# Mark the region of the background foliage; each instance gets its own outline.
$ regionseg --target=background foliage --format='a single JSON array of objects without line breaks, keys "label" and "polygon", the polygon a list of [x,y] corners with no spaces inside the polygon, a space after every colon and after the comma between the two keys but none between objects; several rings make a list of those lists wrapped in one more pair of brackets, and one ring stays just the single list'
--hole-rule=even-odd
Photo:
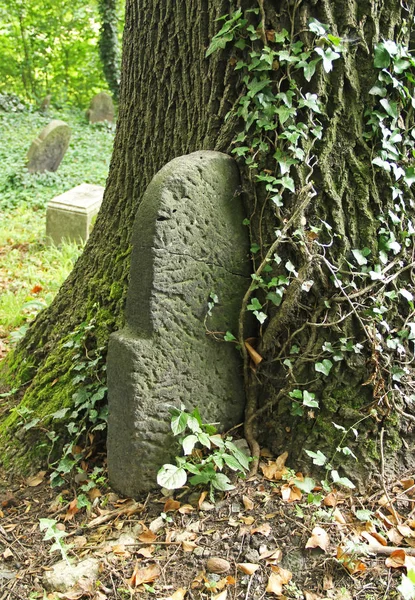
[{"label": "background foliage", "polygon": [[[67,104],[86,107],[93,95],[103,89],[108,89],[100,59],[98,46],[101,23],[97,0],[86,3],[85,0],[63,0],[57,3],[52,0],[0,0],[0,93],[11,92],[31,101],[39,101],[49,93],[52,94],[52,102],[59,106]],[[118,19],[120,35],[123,18],[120,5]]]}]

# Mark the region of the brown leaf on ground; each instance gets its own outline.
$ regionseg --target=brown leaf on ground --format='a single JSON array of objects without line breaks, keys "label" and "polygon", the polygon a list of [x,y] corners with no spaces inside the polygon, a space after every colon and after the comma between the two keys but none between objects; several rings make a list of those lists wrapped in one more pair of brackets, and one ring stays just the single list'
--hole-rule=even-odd
[{"label": "brown leaf on ground", "polygon": [[396,527],[396,528],[401,535],[406,538],[408,538],[415,537],[415,531],[411,529],[408,525],[399,525],[399,523]]},{"label": "brown leaf on ground", "polygon": [[164,506],[164,511],[165,513],[178,510],[180,508],[181,504],[181,503],[177,501],[172,498],[168,498],[165,503]]},{"label": "brown leaf on ground", "polygon": [[301,490],[291,483],[287,483],[281,486],[281,496],[284,501],[289,503],[294,502],[302,498],[302,494]]},{"label": "brown leaf on ground", "polygon": [[156,580],[160,576],[161,572],[159,566],[155,563],[150,565],[146,567],[140,567],[140,563],[137,562],[134,569],[133,573],[131,577],[128,581],[128,584],[132,587],[137,587],[145,583],[150,583]]},{"label": "brown leaf on ground", "polygon": [[264,560],[264,558],[268,565],[269,564],[277,565],[282,559],[282,551],[281,549],[278,549],[274,550],[266,551],[260,554],[260,560]]},{"label": "brown leaf on ground", "polygon": [[143,542],[150,543],[154,542],[157,538],[157,537],[158,536],[145,526],[143,531],[138,537],[139,541]]},{"label": "brown leaf on ground", "polygon": [[305,600],[322,600],[324,597],[318,594],[304,590],[304,592]]},{"label": "brown leaf on ground", "polygon": [[182,544],[182,548],[184,552],[193,552],[197,545],[195,542],[189,541],[183,541]]},{"label": "brown leaf on ground", "polygon": [[187,590],[186,588],[178,588],[172,595],[165,599],[168,600],[184,600],[185,596],[186,596]]},{"label": "brown leaf on ground", "polygon": [[212,600],[226,600],[227,598],[227,591],[226,589],[216,595],[212,596]]},{"label": "brown leaf on ground", "polygon": [[323,503],[325,506],[334,507],[335,507],[337,503],[337,497],[336,493],[332,492],[331,492],[323,499]]},{"label": "brown leaf on ground", "polygon": [[198,500],[198,508],[200,511],[201,507],[201,506],[205,499],[208,493],[207,491],[203,491],[200,496]]},{"label": "brown leaf on ground", "polygon": [[241,516],[240,519],[245,525],[251,525],[253,524],[255,520],[253,516],[249,516],[247,517]]},{"label": "brown leaf on ground", "polygon": [[338,545],[336,555],[338,559],[349,572],[349,573],[354,574],[365,571],[367,566],[361,561],[354,556],[346,553],[342,547]]},{"label": "brown leaf on ground", "polygon": [[64,518],[64,521],[69,521],[73,519],[75,515],[79,512],[79,509],[77,505],[77,498],[74,498],[69,504],[69,506]]},{"label": "brown leaf on ground", "polygon": [[259,567],[259,565],[258,564],[250,563],[237,563],[236,565],[237,569],[244,573],[248,575],[251,575],[256,572],[256,571]]},{"label": "brown leaf on ground", "polygon": [[272,593],[278,596],[283,596],[283,585],[287,584],[292,578],[292,573],[288,570],[276,566],[272,566],[272,571],[269,577],[267,586],[266,588],[266,592]]},{"label": "brown leaf on ground", "polygon": [[386,534],[388,538],[393,544],[398,545],[402,542],[403,536],[399,533],[395,527],[393,527]]},{"label": "brown leaf on ground", "polygon": [[261,534],[265,536],[269,536],[271,532],[271,527],[269,523],[264,523],[260,525],[251,529],[250,532],[251,535],[257,533]]},{"label": "brown leaf on ground", "polygon": [[390,568],[400,568],[405,567],[405,563],[406,555],[405,551],[402,549],[397,549],[396,551],[392,552],[392,554],[386,558],[385,563],[386,566]]},{"label": "brown leaf on ground", "polygon": [[95,487],[88,491],[88,496],[91,502],[92,502],[97,498],[102,496],[102,494],[100,490],[96,487]]},{"label": "brown leaf on ground", "polygon": [[153,546],[148,546],[140,549],[136,551],[136,555],[137,554],[146,558],[151,558],[153,555],[155,550],[155,546],[151,545]]},{"label": "brown leaf on ground", "polygon": [[190,504],[186,504],[181,506],[180,507],[178,510],[179,513],[183,515],[192,513],[196,509]]},{"label": "brown leaf on ground", "polygon": [[248,496],[244,495],[243,494],[242,499],[245,510],[252,510],[254,507],[254,503]]},{"label": "brown leaf on ground", "polygon": [[37,474],[31,477],[27,478],[26,482],[27,486],[31,487],[35,487],[39,485],[44,481],[44,476],[45,478],[46,471],[39,471]]},{"label": "brown leaf on ground", "polygon": [[330,541],[328,534],[322,527],[316,526],[312,531],[312,536],[308,539],[305,548],[315,548],[320,547],[324,552],[328,552],[327,551]]}]

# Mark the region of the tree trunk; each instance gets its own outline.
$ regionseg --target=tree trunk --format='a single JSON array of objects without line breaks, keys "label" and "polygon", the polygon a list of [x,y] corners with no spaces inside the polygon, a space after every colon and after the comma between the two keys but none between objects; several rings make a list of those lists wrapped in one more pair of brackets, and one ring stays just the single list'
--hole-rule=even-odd
[{"label": "tree trunk", "polygon": [[[245,306],[256,293],[267,319],[258,330],[257,350],[264,359],[255,372],[250,366],[243,346],[248,401],[246,434],[275,452],[290,451],[292,466],[297,469],[302,447],[332,455],[339,443],[332,420],[347,429],[365,416],[358,428],[360,444],[342,443],[358,453],[367,476],[379,463],[378,431],[385,427],[385,451],[401,448],[399,422],[410,407],[383,391],[385,375],[379,365],[383,359],[364,311],[368,310],[368,294],[351,298],[352,290],[332,285],[338,268],[351,271],[352,249],[369,248],[375,255],[378,243],[378,216],[394,207],[388,191],[391,177],[372,171],[372,149],[363,135],[366,128],[365,108],[373,108],[376,98],[369,93],[377,78],[373,65],[373,46],[383,40],[409,36],[401,28],[403,20],[412,23],[413,5],[409,13],[395,0],[376,2],[356,0],[282,1],[278,13],[272,0],[249,0],[226,2],[222,0],[127,0],[118,125],[112,161],[102,209],[84,252],[50,308],[39,315],[27,335],[6,362],[8,381],[27,383],[21,404],[41,417],[73,404],[73,349],[66,344],[81,323],[95,323],[88,337],[88,352],[106,346],[109,334],[123,324],[123,311],[128,281],[131,228],[142,195],[153,175],[172,158],[203,148],[230,152],[235,135],[244,128],[236,112],[244,86],[240,72],[233,70],[242,53],[230,45],[206,58],[205,52],[221,25],[215,21],[230,10],[257,8],[260,14],[248,13],[265,44],[285,27],[292,39],[310,46],[313,36],[306,29],[311,17],[328,25],[330,33],[343,39],[346,50],[328,74],[320,66],[310,83],[296,76],[301,94],[317,93],[323,105],[322,138],[315,143],[309,165],[290,170],[295,182],[295,193],[284,192],[285,207],[275,210],[262,183],[253,184],[255,171],[241,164],[247,210],[251,218],[251,241],[261,249],[253,255],[254,269],[258,269],[275,241],[275,229],[284,233],[277,250],[284,266],[289,260],[299,275],[292,274],[278,308],[253,289],[247,292]],[[4,416],[0,427],[0,451],[7,447],[5,463],[26,466],[34,448],[14,454],[17,443],[12,439],[20,416],[16,411]],[[345,350],[337,363],[322,344],[341,345],[340,338],[352,339],[355,349]],[[294,389],[319,399],[320,407],[315,409],[290,396]],[[314,367],[326,359],[332,363],[330,378]],[[274,63],[274,78],[285,92],[281,67]],[[309,227],[321,226],[321,219],[334,229],[315,234]],[[300,229],[306,237],[298,245],[295,231]],[[273,276],[288,272],[272,264]],[[372,407],[377,408],[377,417],[369,416]],[[308,281],[315,281],[310,291],[306,291]],[[360,470],[350,463],[349,471]]]}]

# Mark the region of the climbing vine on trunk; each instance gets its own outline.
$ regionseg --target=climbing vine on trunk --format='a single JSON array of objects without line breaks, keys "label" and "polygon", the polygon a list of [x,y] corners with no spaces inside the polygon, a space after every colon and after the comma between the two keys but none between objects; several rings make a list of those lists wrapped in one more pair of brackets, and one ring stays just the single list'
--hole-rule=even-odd
[{"label": "climbing vine on trunk", "polygon": [[101,18],[101,24],[99,42],[99,49],[105,77],[109,87],[115,99],[118,100],[119,93],[120,65],[118,35],[118,23],[117,0],[99,0],[98,5],[99,11]]}]

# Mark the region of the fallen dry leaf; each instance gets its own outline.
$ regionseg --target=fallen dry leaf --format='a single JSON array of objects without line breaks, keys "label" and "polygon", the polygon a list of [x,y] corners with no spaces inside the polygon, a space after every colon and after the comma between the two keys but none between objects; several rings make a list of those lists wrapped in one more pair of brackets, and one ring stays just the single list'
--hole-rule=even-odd
[{"label": "fallen dry leaf", "polygon": [[406,538],[408,538],[415,537],[415,531],[414,531],[407,525],[399,525],[399,523],[396,527],[396,528],[401,535]]},{"label": "fallen dry leaf", "polygon": [[178,510],[180,508],[181,504],[181,503],[177,501],[172,498],[168,498],[165,503],[164,506],[164,511],[165,513]]},{"label": "fallen dry leaf", "polygon": [[139,541],[143,542],[150,543],[154,542],[157,538],[157,535],[151,531],[151,530],[144,526],[144,530],[143,531],[138,537]]},{"label": "fallen dry leaf", "polygon": [[388,538],[393,544],[398,545],[402,542],[403,536],[399,534],[399,533],[395,527],[392,527],[386,534]]},{"label": "fallen dry leaf", "polygon": [[304,590],[304,592],[305,600],[322,600],[323,598],[323,596]]},{"label": "fallen dry leaf", "polygon": [[406,552],[402,549],[397,549],[396,551],[392,552],[390,556],[387,557],[385,561],[385,565],[390,568],[401,568],[405,566]]},{"label": "fallen dry leaf", "polygon": [[242,499],[245,510],[252,510],[254,507],[254,503],[248,496],[244,495],[243,494]]},{"label": "fallen dry leaf", "polygon": [[323,499],[323,503],[325,506],[334,507],[335,507],[337,503],[337,497],[336,493],[332,492],[331,492]]},{"label": "fallen dry leaf", "polygon": [[256,572],[256,571],[259,567],[259,565],[258,564],[250,563],[237,563],[236,565],[237,569],[244,573],[248,575],[251,575]]},{"label": "fallen dry leaf", "polygon": [[201,493],[201,494],[198,501],[198,508],[200,511],[201,507],[201,506],[205,499],[208,493],[206,490]]},{"label": "fallen dry leaf", "polygon": [[136,551],[136,555],[137,554],[146,558],[151,558],[155,550],[155,546],[151,545],[153,546],[148,546],[140,549]]},{"label": "fallen dry leaf", "polygon": [[212,600],[226,600],[227,598],[227,591],[226,589],[216,595],[212,596]]},{"label": "fallen dry leaf", "polygon": [[182,544],[182,548],[184,552],[193,552],[197,545],[195,542],[189,541],[183,541]]},{"label": "fallen dry leaf", "polygon": [[240,520],[246,525],[251,525],[253,524],[255,520],[253,516],[250,516],[252,515],[246,517],[242,516],[241,515]]},{"label": "fallen dry leaf", "polygon": [[185,514],[189,514],[195,510],[193,506],[189,504],[187,504],[180,506],[180,508],[178,510],[179,513],[184,515]]},{"label": "fallen dry leaf", "polygon": [[13,557],[14,556],[13,553],[10,548],[6,548],[5,552],[4,550],[2,557],[6,560]]},{"label": "fallen dry leaf", "polygon": [[282,551],[281,549],[278,549],[274,550],[266,551],[260,554],[260,560],[266,560],[267,564],[272,564],[276,565],[278,563],[282,560]]},{"label": "fallen dry leaf", "polygon": [[186,596],[187,590],[186,588],[178,588],[173,594],[166,599],[167,600],[184,600],[185,596]]},{"label": "fallen dry leaf", "polygon": [[271,532],[271,527],[269,523],[264,523],[260,525],[251,529],[250,532],[251,535],[257,533],[261,534],[265,536],[269,536]]},{"label": "fallen dry leaf", "polygon": [[342,563],[347,570],[352,574],[358,573],[366,570],[366,565],[361,561],[354,556],[347,554],[341,546],[338,546],[336,555],[338,560]]},{"label": "fallen dry leaf", "polygon": [[159,577],[161,572],[159,566],[155,563],[146,567],[140,567],[140,563],[137,561],[132,575],[128,582],[131,587],[137,587],[145,583],[150,583],[154,581]]},{"label": "fallen dry leaf", "polygon": [[282,587],[289,582],[292,578],[292,574],[289,570],[283,569],[279,567],[273,566],[272,571],[269,577],[267,585],[266,592],[272,593],[278,596],[282,596],[283,594]]},{"label": "fallen dry leaf", "polygon": [[290,503],[302,499],[302,494],[301,490],[294,485],[290,484],[291,483],[287,483],[281,486],[281,493],[282,499],[286,502]]},{"label": "fallen dry leaf", "polygon": [[322,527],[316,526],[312,531],[312,536],[308,539],[305,548],[315,548],[319,547],[326,553],[330,542],[329,537],[327,533]]},{"label": "fallen dry leaf", "polygon": [[39,471],[35,476],[29,477],[26,481],[27,486],[31,487],[35,487],[39,485],[44,481],[44,476],[45,478],[46,471]]},{"label": "fallen dry leaf", "polygon": [[88,496],[91,502],[92,502],[97,498],[102,496],[102,494],[100,490],[96,487],[95,487],[88,491]]},{"label": "fallen dry leaf", "polygon": [[68,521],[73,519],[76,513],[80,511],[77,505],[77,498],[74,498],[69,504],[69,506],[64,518],[64,521]]}]

